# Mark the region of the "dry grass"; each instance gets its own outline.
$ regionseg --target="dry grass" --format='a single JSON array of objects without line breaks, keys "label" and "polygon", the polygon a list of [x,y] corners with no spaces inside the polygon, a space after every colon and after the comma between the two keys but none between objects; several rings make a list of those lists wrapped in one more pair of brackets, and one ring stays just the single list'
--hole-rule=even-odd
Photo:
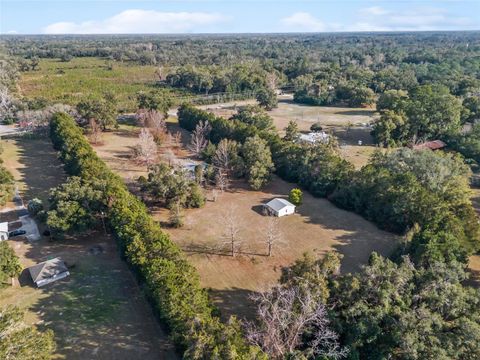
[{"label": "dry grass", "polygon": [[[166,229],[172,237],[187,253],[190,261],[198,268],[203,286],[212,289],[212,296],[224,314],[239,314],[243,316],[252,316],[252,310],[249,306],[248,296],[251,292],[267,288],[277,281],[283,267],[289,265],[307,251],[312,252],[319,256],[328,251],[338,251],[343,254],[342,267],[343,271],[349,272],[358,270],[361,265],[366,263],[373,250],[388,256],[396,246],[398,238],[391,234],[380,230],[374,225],[355,214],[338,209],[325,199],[314,198],[306,193],[304,203],[298,210],[298,214],[281,219],[280,223],[284,236],[285,243],[274,252],[274,256],[270,258],[265,256],[267,248],[263,239],[265,219],[258,211],[261,204],[276,196],[286,196],[293,185],[275,177],[271,185],[262,191],[249,191],[242,182],[236,183],[236,188],[232,191],[222,194],[217,202],[208,201],[204,208],[186,211],[185,227],[181,229]],[[100,156],[120,175],[128,182],[144,173],[146,167],[140,167],[128,156],[135,145],[138,129],[133,127],[122,127],[105,135],[104,144],[95,148]],[[228,256],[222,235],[223,229],[221,218],[230,205],[235,205],[243,228],[241,235],[243,240],[241,255],[234,258]],[[361,147],[352,157],[359,157],[358,162],[366,161],[374,147]],[[168,215],[167,209],[152,209],[154,215],[160,222],[166,222]],[[189,156],[187,151],[177,151],[180,157]],[[170,130],[174,131],[178,129],[174,123],[169,122]],[[188,134],[183,133],[184,142],[188,139]],[[166,149],[160,147],[160,153]]]},{"label": "dry grass", "polygon": [[[55,330],[57,346],[56,359],[131,359],[135,358],[152,359],[165,359],[176,358],[171,345],[162,329],[160,328],[126,264],[121,261],[114,240],[98,232],[93,232],[88,235],[51,242],[46,238],[32,244],[19,237],[8,241],[15,250],[24,268],[51,258],[59,256],[72,266],[70,277],[40,289],[34,287],[27,272],[22,273],[20,280],[21,285],[0,290],[0,305],[14,304],[27,310],[26,318],[28,322]],[[60,184],[66,178],[50,142],[46,140],[11,139],[4,145],[5,151],[2,157],[20,185],[25,200],[35,197],[46,199],[50,187]],[[14,220],[16,216],[15,212],[0,213],[0,220]],[[92,255],[88,249],[100,245],[104,250],[102,254]]]},{"label": "dry grass", "polygon": [[[397,237],[389,233],[379,230],[376,226],[357,215],[337,208],[325,199],[314,198],[308,194],[304,194],[304,202],[298,209],[297,215],[280,218],[280,225],[283,235],[283,243],[276,248],[272,257],[266,257],[267,247],[265,243],[265,219],[260,210],[262,204],[275,197],[285,197],[293,186],[275,177],[271,184],[262,191],[252,191],[245,188],[240,182],[234,190],[222,194],[216,202],[209,201],[204,208],[186,211],[184,228],[167,230],[175,241],[188,253],[190,261],[197,267],[204,286],[212,289],[212,295],[224,314],[239,314],[243,316],[252,316],[251,310],[248,306],[247,296],[250,292],[268,288],[278,280],[282,267],[289,265],[305,252],[311,252],[321,257],[326,251],[337,251],[343,254],[342,271],[347,272],[357,271],[361,265],[366,263],[373,250],[388,256],[397,244]],[[240,235],[242,241],[240,255],[234,258],[228,255],[228,247],[224,243],[222,236],[224,229],[222,218],[230,206],[234,206],[242,229]],[[166,211],[162,210],[154,215],[161,221],[166,219]]]}]

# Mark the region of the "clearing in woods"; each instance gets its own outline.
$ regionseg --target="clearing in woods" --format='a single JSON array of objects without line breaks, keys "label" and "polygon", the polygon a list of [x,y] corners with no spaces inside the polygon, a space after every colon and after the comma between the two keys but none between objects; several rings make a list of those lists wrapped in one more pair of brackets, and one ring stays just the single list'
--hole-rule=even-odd
[{"label": "clearing in woods", "polygon": [[[323,106],[311,106],[294,103],[291,95],[284,95],[279,98],[278,107],[268,113],[274,120],[274,124],[282,137],[284,134],[284,130],[287,126],[290,120],[294,120],[298,125],[300,132],[309,132],[311,125],[318,122],[327,133],[331,133],[338,137],[340,148],[340,152],[343,157],[359,168],[366,164],[376,148],[370,133],[371,129],[370,125],[376,116],[374,109],[364,108],[329,107]],[[238,107],[248,104],[254,104],[257,102],[252,100],[249,101],[241,101],[229,103],[201,106],[200,108],[210,111],[219,116],[222,116],[227,118],[233,115]],[[358,145],[360,140],[363,145]]]},{"label": "clearing in woods", "polygon": [[[277,281],[283,267],[288,265],[308,250],[320,256],[327,251],[336,250],[343,254],[342,269],[347,272],[358,270],[361,265],[366,263],[371,252],[375,251],[388,256],[397,245],[398,237],[390,233],[379,230],[376,226],[356,214],[339,209],[326,200],[312,197],[305,192],[304,202],[298,209],[297,214],[279,219],[283,235],[283,242],[269,259],[266,255],[267,247],[264,240],[265,217],[260,214],[260,205],[277,196],[285,197],[294,185],[275,177],[270,185],[261,191],[250,191],[242,180],[235,182],[231,190],[220,195],[216,202],[208,201],[205,207],[185,211],[185,226],[180,229],[164,228],[186,252],[190,260],[198,268],[203,286],[211,289],[213,298],[224,314],[236,314],[242,316],[252,315],[248,296],[251,292],[266,289]],[[94,147],[101,158],[128,183],[132,183],[138,176],[146,174],[146,167],[135,163],[131,158],[132,151],[138,141],[138,128],[122,125],[119,130],[112,130],[104,135],[103,145]],[[234,258],[225,254],[226,246],[223,236],[222,216],[233,205],[241,228],[241,254]],[[158,221],[165,222],[168,217],[168,210],[151,207],[153,214]],[[168,126],[170,131],[182,131],[182,144],[188,141],[189,135],[170,120]],[[174,152],[178,158],[186,158],[190,154],[184,149],[176,148]],[[162,146],[159,151],[164,155],[167,148]],[[211,199],[210,191],[206,196]]]},{"label": "clearing in woods", "polygon": [[[56,257],[61,257],[70,267],[70,277],[38,289],[33,286],[30,276],[25,270],[20,277],[19,285],[0,290],[0,306],[13,304],[27,310],[26,318],[28,322],[54,330],[57,344],[56,359],[176,359],[173,348],[166,335],[160,327],[128,267],[120,258],[114,239],[105,235],[101,230],[63,240],[50,241],[46,236],[35,242],[30,242],[21,236],[8,240],[20,259],[23,268]],[[57,159],[56,153],[47,139],[35,140],[15,138],[3,141],[5,151],[2,156],[8,169],[13,173],[18,184],[25,202],[34,197],[47,201],[49,189],[62,183],[65,179],[61,164]],[[16,221],[17,216],[15,211],[0,212],[0,220]],[[11,203],[1,210],[7,211]]]}]

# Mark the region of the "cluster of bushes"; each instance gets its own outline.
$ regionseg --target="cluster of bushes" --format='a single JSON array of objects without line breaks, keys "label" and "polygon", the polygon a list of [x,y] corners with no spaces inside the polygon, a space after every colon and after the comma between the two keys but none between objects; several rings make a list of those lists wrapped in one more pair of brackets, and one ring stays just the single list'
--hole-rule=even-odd
[{"label": "cluster of bushes", "polygon": [[471,132],[464,134],[459,134],[452,136],[447,139],[448,147],[462,154],[470,164],[473,170],[477,172],[480,170],[480,123],[476,123],[478,124],[474,125]]},{"label": "cluster of bushes", "polygon": [[190,178],[186,170],[179,168],[174,168],[165,163],[160,163],[150,167],[148,176],[147,178],[141,177],[139,179],[141,189],[164,203],[170,209],[175,203],[187,208],[197,208],[202,207],[205,203],[205,197],[199,184]]},{"label": "cluster of bushes", "polygon": [[340,83],[335,86],[322,82],[313,82],[305,84],[299,89],[296,90],[294,94],[294,102],[317,106],[326,106],[336,104],[345,104],[351,107],[359,107],[372,105],[375,101],[375,93],[368,87],[353,83]]},{"label": "cluster of bushes", "polygon": [[234,118],[227,120],[185,104],[179,111],[179,124],[188,130],[193,129],[201,121],[209,121],[212,125],[211,140],[216,141],[224,137],[242,142],[248,136],[256,134],[264,139],[271,148],[272,156],[277,174],[287,181],[297,183],[316,196],[327,197],[338,206],[360,214],[384,229],[404,235],[411,230],[408,243],[402,251],[412,254],[417,262],[460,260],[465,263],[468,254],[480,250],[479,225],[469,197],[468,181],[469,171],[460,158],[435,152],[404,149],[385,155],[378,154],[361,170],[355,171],[352,164],[340,157],[333,144],[304,145],[280,139],[277,134],[269,130],[259,130],[253,122],[243,121]]},{"label": "cluster of bushes", "polygon": [[461,121],[462,105],[459,99],[450,93],[448,87],[437,85],[424,85],[413,88],[409,92],[393,90],[387,91],[378,98],[377,109],[381,113],[381,117],[375,122],[372,134],[378,144],[385,146],[403,146],[426,140],[444,139],[458,133],[461,127]]},{"label": "cluster of bushes", "polygon": [[78,177],[84,182],[98,182],[102,188],[101,201],[108,224],[117,238],[122,253],[143,284],[161,319],[168,327],[174,341],[186,358],[232,358],[263,357],[258,349],[248,346],[242,338],[237,321],[232,318],[228,324],[222,323],[215,315],[205,290],[201,288],[198,276],[193,266],[189,264],[181,251],[160,228],[149,215],[144,204],[129,192],[120,178],[111,172],[105,164],[97,156],[72,118],[65,113],[57,113],[52,118],[50,135],[54,146],[60,153],[60,158],[64,162],[66,171],[69,175]]},{"label": "cluster of bushes", "polygon": [[341,184],[330,198],[337,205],[348,210],[357,212],[387,230],[402,234],[410,230],[406,249],[417,263],[436,261],[446,262],[454,259],[466,263],[467,255],[480,249],[480,229],[477,216],[471,203],[468,179],[470,172],[459,156],[429,151],[418,151],[404,148],[387,154],[376,153],[368,164],[356,173],[346,182]]}]

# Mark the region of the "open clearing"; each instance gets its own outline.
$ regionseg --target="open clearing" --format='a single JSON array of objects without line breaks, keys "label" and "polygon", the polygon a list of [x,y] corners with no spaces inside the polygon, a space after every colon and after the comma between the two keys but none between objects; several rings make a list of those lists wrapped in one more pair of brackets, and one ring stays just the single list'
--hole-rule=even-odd
[{"label": "open clearing", "polygon": [[63,62],[58,59],[41,59],[37,70],[33,71],[23,72],[19,82],[19,86],[23,95],[30,98],[39,97],[45,97],[49,100],[75,105],[84,97],[92,95],[99,96],[106,91],[111,91],[119,98],[120,110],[135,111],[135,95],[138,91],[147,90],[155,85],[155,66],[147,66],[133,65],[117,62],[113,63],[105,59],[84,57],[86,58],[75,58],[68,62]]},{"label": "open clearing", "polygon": [[[338,137],[340,146],[340,152],[343,157],[359,168],[366,164],[376,148],[370,133],[371,129],[369,125],[375,118],[375,111],[367,108],[351,108],[339,107],[311,106],[294,103],[291,96],[286,95],[279,97],[279,103],[277,108],[269,111],[269,115],[274,119],[274,124],[282,137],[290,120],[294,120],[298,125],[300,131],[304,132],[308,132],[312,124],[319,122],[325,131]],[[250,104],[255,104],[257,101],[251,100],[220,104],[200,106],[200,108],[210,111],[216,114],[227,118],[233,115],[238,107]],[[360,140],[363,145],[358,145]]]},{"label": "open clearing", "polygon": [[[14,304],[27,310],[26,321],[55,330],[57,347],[56,359],[172,359],[176,358],[167,337],[156,321],[150,307],[127,266],[121,259],[113,239],[100,232],[94,232],[80,237],[50,242],[47,237],[32,243],[20,237],[9,240],[10,245],[14,248],[24,268],[43,261],[59,256],[70,266],[70,277],[39,289],[34,287],[28,274],[25,270],[20,277],[20,285],[0,290],[0,306]],[[26,202],[34,196],[46,200],[49,188],[62,183],[66,177],[49,140],[10,139],[4,143],[5,152],[2,156],[6,165],[14,175]],[[0,213],[0,220],[14,221],[16,217],[15,211]],[[92,249],[101,249],[95,255]]]},{"label": "open clearing", "polygon": [[[263,239],[265,219],[258,211],[261,204],[277,196],[285,197],[293,186],[275,176],[272,183],[262,191],[249,191],[242,181],[237,181],[231,191],[223,193],[216,202],[208,201],[204,208],[185,211],[185,227],[181,229],[166,229],[172,237],[187,253],[191,261],[197,268],[204,286],[212,289],[212,296],[224,314],[253,315],[249,307],[248,295],[253,291],[265,289],[274,284],[280,275],[282,267],[289,265],[307,250],[320,256],[327,251],[336,250],[343,254],[342,269],[347,272],[358,270],[361,265],[366,263],[371,252],[375,251],[388,256],[396,246],[398,238],[394,235],[380,230],[374,225],[356,214],[339,209],[326,200],[313,197],[305,193],[304,203],[298,210],[298,214],[280,219],[280,224],[284,237],[284,242],[270,259],[266,255],[266,246]],[[130,158],[132,148],[137,142],[137,129],[122,127],[118,130],[111,130],[104,138],[104,145],[95,147],[96,151],[112,168],[128,182],[145,173],[145,166],[141,167]],[[241,256],[233,258],[225,254],[222,221],[223,214],[232,204],[243,226],[241,234],[243,240]],[[163,222],[168,218],[167,209],[152,209],[154,217]],[[176,124],[169,124],[170,129],[177,129]],[[185,133],[183,138],[188,139]]]}]

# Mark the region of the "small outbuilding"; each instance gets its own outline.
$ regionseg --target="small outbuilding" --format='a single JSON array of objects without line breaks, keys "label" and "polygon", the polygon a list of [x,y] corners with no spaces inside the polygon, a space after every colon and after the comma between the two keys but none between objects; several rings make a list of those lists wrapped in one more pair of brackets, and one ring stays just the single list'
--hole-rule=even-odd
[{"label": "small outbuilding", "polygon": [[298,142],[306,144],[327,143],[329,143],[328,142],[330,138],[329,134],[328,134],[323,131],[319,131],[321,132],[311,132],[307,134],[300,134],[299,139],[298,137]]},{"label": "small outbuilding", "polygon": [[446,143],[440,140],[432,140],[434,141],[430,141],[418,144],[413,146],[413,149],[418,150],[420,150],[429,149],[433,151],[442,149],[446,147]]},{"label": "small outbuilding", "polygon": [[1,223],[0,224],[0,241],[8,240],[9,235],[8,226],[8,222],[3,222]]},{"label": "small outbuilding", "polygon": [[40,287],[50,283],[64,278],[70,275],[70,274],[64,262],[59,258],[56,258],[43,262],[33,266],[28,269],[30,273],[32,279],[36,286]]},{"label": "small outbuilding", "polygon": [[270,215],[280,217],[293,214],[295,213],[295,205],[284,199],[279,198],[275,198],[266,204],[264,206],[265,211]]}]

